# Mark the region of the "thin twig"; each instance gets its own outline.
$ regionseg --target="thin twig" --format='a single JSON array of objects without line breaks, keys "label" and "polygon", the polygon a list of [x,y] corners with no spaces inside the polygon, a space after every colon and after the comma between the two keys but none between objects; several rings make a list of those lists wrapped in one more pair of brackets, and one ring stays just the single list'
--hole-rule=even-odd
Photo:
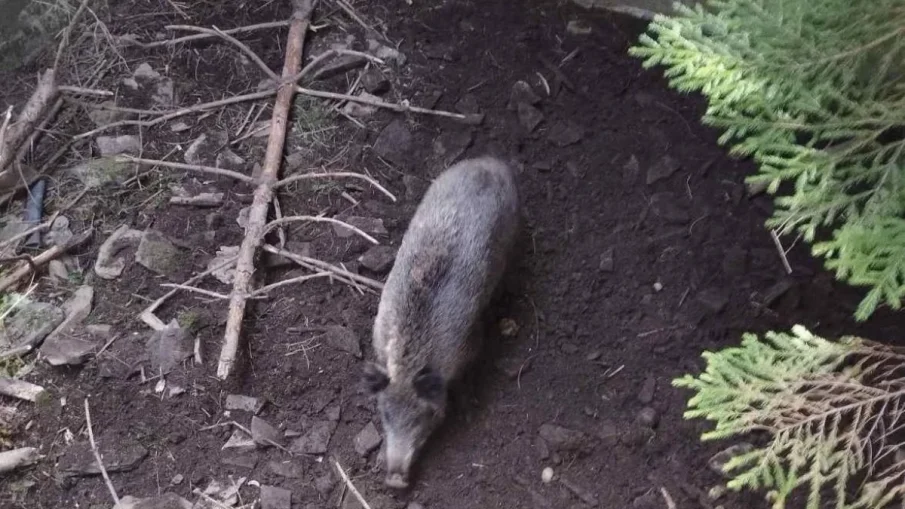
[{"label": "thin twig", "polygon": [[304,282],[313,279],[332,275],[332,273],[328,271],[324,271],[313,274],[283,280],[260,288],[251,293],[250,297],[252,298],[266,294],[275,289],[284,286]]},{"label": "thin twig", "polygon": [[337,460],[334,459],[333,462],[341,477],[349,489],[364,509],[371,509],[371,507],[352,482]]},{"label": "thin twig", "polygon": [[263,91],[235,96],[211,102],[200,104],[190,107],[184,108],[165,114],[150,120],[124,120],[105,125],[84,133],[79,134],[73,137],[74,141],[92,137],[99,133],[118,127],[128,126],[151,127],[175,118],[189,114],[238,103],[268,98],[276,94],[276,90],[265,90]]},{"label": "thin twig", "polygon": [[285,178],[273,184],[275,189],[297,181],[318,178],[354,178],[362,180],[369,183],[394,202],[398,199],[389,191],[381,185],[374,179],[369,176],[363,174],[351,172],[329,172],[327,173],[305,173],[293,175]]},{"label": "thin twig", "polygon": [[60,61],[63,53],[68,45],[72,31],[87,6],[89,0],[83,0],[74,14],[70,22],[66,28],[63,34],[55,56],[53,67],[54,70],[58,70]]},{"label": "thin twig", "polygon": [[[139,317],[141,320],[155,330],[162,330],[166,328],[166,324],[161,321],[154,313],[161,305],[174,295],[180,291],[177,287],[156,300],[143,310]],[[212,273],[235,263],[238,257],[231,257],[222,263],[194,276],[183,283],[183,285],[191,285],[199,281]]]},{"label": "thin twig", "polygon": [[355,281],[375,290],[382,290],[383,284],[379,282],[361,275],[353,273],[341,268],[323,261],[316,259],[299,255],[272,245],[266,244],[261,248],[266,251],[286,258],[310,270],[321,270],[331,272],[344,282]]},{"label": "thin twig", "polygon": [[222,294],[220,293],[207,290],[192,286],[181,284],[166,283],[160,285],[163,287],[172,288],[198,293],[219,299],[230,299],[229,295]]},{"label": "thin twig", "polygon": [[440,110],[436,110],[402,104],[390,103],[379,100],[361,96],[356,96],[332,92],[310,89],[299,86],[295,86],[295,90],[299,93],[313,97],[329,99],[355,102],[400,112],[410,112],[451,118],[459,120],[468,120],[471,116]]},{"label": "thin twig", "polygon": [[385,63],[383,60],[367,53],[352,50],[340,49],[331,49],[319,55],[313,59],[298,73],[294,77],[289,80],[292,82],[297,82],[308,75],[314,68],[325,60],[331,57],[341,55],[357,56],[382,65]]},{"label": "thin twig", "polygon": [[91,448],[101,473],[115,504],[119,504],[120,500],[105,468],[103,464],[101,456],[94,437],[88,399],[84,399],[84,406],[86,421],[86,425]]},{"label": "thin twig", "polygon": [[283,224],[303,221],[310,222],[324,222],[334,224],[349,229],[368,241],[374,244],[380,244],[377,240],[360,229],[343,221],[332,218],[317,216],[287,216],[270,222],[264,227],[264,235]]},{"label": "thin twig", "polygon": [[229,177],[247,183],[255,183],[255,178],[230,170],[219,168],[200,165],[196,165],[158,160],[139,158],[127,155],[118,155],[117,158],[122,160],[146,165],[159,166],[202,173],[206,173]]},{"label": "thin twig", "polygon": [[93,232],[93,228],[75,237],[64,245],[57,245],[53,246],[34,258],[30,258],[27,263],[22,264],[0,279],[0,292],[5,291],[17,283],[22,278],[26,276],[32,272],[34,268],[40,267],[66,252],[66,251],[83,243],[89,239]]},{"label": "thin twig", "polygon": [[776,248],[779,254],[785,270],[786,270],[787,274],[792,274],[792,269],[788,260],[786,254],[779,238],[775,230],[770,229],[770,234]]},{"label": "thin twig", "polygon": [[[219,37],[219,34],[202,33],[168,40],[145,43],[125,38],[125,42],[145,48],[151,48],[170,45],[204,39],[208,38]],[[285,27],[289,25],[289,20],[282,20],[280,21],[268,22],[225,30],[221,32],[232,35],[238,33]],[[171,29],[171,26],[166,26],[165,29]]]},{"label": "thin twig", "polygon": [[665,487],[661,486],[660,488],[660,492],[667,506],[667,509],[677,509],[676,503]]},{"label": "thin twig", "polygon": [[267,74],[269,78],[276,82],[280,82],[280,77],[261,60],[261,58],[246,45],[232,36],[216,27],[211,29],[188,25],[172,25],[167,27],[169,30],[176,30],[191,31],[213,35],[217,35],[236,46]]}]

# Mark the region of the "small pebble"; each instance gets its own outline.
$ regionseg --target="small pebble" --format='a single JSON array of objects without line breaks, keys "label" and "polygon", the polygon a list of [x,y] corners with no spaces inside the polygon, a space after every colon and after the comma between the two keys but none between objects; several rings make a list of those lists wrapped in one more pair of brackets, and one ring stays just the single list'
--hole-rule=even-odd
[{"label": "small pebble", "polygon": [[546,484],[550,483],[553,479],[554,473],[553,469],[550,467],[545,467],[542,472],[542,477],[541,475],[542,482]]},{"label": "small pebble", "polygon": [[663,284],[658,281],[653,284],[653,288],[655,292],[660,292],[663,288]]}]

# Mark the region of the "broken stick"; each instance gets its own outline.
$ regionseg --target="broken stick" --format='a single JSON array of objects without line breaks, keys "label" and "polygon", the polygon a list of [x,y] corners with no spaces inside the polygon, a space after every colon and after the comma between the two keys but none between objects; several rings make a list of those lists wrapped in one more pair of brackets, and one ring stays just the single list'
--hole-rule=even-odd
[{"label": "broken stick", "polygon": [[29,258],[0,280],[0,292],[5,291],[14,285],[21,279],[31,273],[33,269],[44,265],[71,249],[80,245],[89,239],[93,233],[93,228],[73,238],[66,245],[56,245],[50,248],[33,258]]},{"label": "broken stick", "polygon": [[[283,82],[279,87],[274,105],[269,138],[262,171],[249,214],[244,238],[239,251],[223,344],[218,364],[217,375],[221,380],[227,378],[232,370],[238,349],[239,338],[252,276],[256,251],[262,241],[268,211],[272,198],[284,147],[288,117],[295,91],[293,83]],[[294,9],[288,37],[282,78],[287,79],[300,72],[305,37],[314,8],[315,0],[292,0]]]},{"label": "broken stick", "polygon": [[45,389],[41,386],[17,379],[6,377],[0,377],[0,394],[32,402],[34,403],[46,393]]}]

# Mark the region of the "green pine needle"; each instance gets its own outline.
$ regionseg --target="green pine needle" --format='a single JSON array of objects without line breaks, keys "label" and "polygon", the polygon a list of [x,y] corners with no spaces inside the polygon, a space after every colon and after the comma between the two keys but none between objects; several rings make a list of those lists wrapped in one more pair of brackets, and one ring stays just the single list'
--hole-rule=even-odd
[{"label": "green pine needle", "polygon": [[[687,376],[673,381],[674,386],[695,390],[696,394],[689,400],[685,418],[703,418],[715,422],[715,428],[701,436],[705,440],[724,439],[757,431],[766,432],[773,438],[766,446],[735,456],[723,467],[732,477],[727,487],[737,490],[744,488],[766,490],[774,509],[783,509],[792,493],[802,489],[806,495],[808,509],[833,506],[837,509],[881,509],[894,502],[902,503],[905,492],[905,460],[898,456],[903,443],[898,433],[905,420],[905,352],[850,336],[835,343],[814,335],[801,326],[795,326],[790,333],[767,332],[762,338],[752,334],[744,335],[741,346],[704,354],[707,364],[705,371],[696,377]],[[851,490],[857,476],[865,476],[860,489]],[[831,488],[833,499],[827,500],[825,488]]]},{"label": "green pine needle", "polygon": [[[798,234],[814,245],[814,251],[841,280],[872,289],[855,314],[858,321],[868,318],[880,304],[899,309],[905,288],[905,115],[905,0],[873,0],[864,3],[847,0],[710,0],[704,7],[676,5],[676,16],[657,16],[629,53],[643,59],[644,67],[662,66],[671,86],[682,92],[700,91],[710,102],[703,121],[724,131],[719,142],[732,145],[732,154],[752,157],[760,171],[748,180],[768,183],[768,192],[775,195],[784,181],[794,186],[775,200],[776,210],[766,225],[784,234]],[[832,232],[832,240],[824,241],[826,231]]]}]

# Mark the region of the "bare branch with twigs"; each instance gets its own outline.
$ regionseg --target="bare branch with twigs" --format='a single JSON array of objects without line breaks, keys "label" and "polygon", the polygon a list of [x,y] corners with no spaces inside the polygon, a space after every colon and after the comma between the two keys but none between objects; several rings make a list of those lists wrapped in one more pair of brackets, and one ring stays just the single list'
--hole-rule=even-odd
[{"label": "bare branch with twigs", "polygon": [[373,186],[396,203],[397,199],[393,194],[371,177],[366,175],[353,172],[337,172],[315,173],[312,172],[293,175],[280,180],[274,184],[275,188],[283,187],[294,182],[311,179],[322,178],[354,178],[362,180]]},{"label": "bare branch with twigs", "polygon": [[266,251],[284,257],[296,263],[301,266],[313,271],[321,270],[330,272],[338,279],[354,286],[356,282],[362,284],[374,290],[382,290],[383,284],[370,278],[353,273],[341,268],[314,258],[302,256],[269,244],[262,247]]},{"label": "bare branch with twigs", "polygon": [[211,29],[188,25],[172,25],[167,28],[172,30],[193,31],[208,34],[215,35],[224,39],[237,47],[267,74],[269,78],[276,82],[280,82],[280,77],[261,60],[259,56],[243,43],[225,32],[215,27]]},{"label": "bare branch with twigs", "polygon": [[[277,180],[286,134],[287,122],[295,91],[292,84],[284,83],[279,88],[273,110],[270,133],[262,171],[250,210],[244,238],[238,255],[232,295],[230,301],[224,340],[218,364],[217,377],[224,380],[231,373],[238,349],[239,337],[254,266],[254,256],[262,240],[267,214],[274,192],[273,185]],[[293,0],[294,10],[287,40],[287,47],[282,75],[286,78],[293,76],[300,71],[305,37],[315,5],[315,0]]]}]

